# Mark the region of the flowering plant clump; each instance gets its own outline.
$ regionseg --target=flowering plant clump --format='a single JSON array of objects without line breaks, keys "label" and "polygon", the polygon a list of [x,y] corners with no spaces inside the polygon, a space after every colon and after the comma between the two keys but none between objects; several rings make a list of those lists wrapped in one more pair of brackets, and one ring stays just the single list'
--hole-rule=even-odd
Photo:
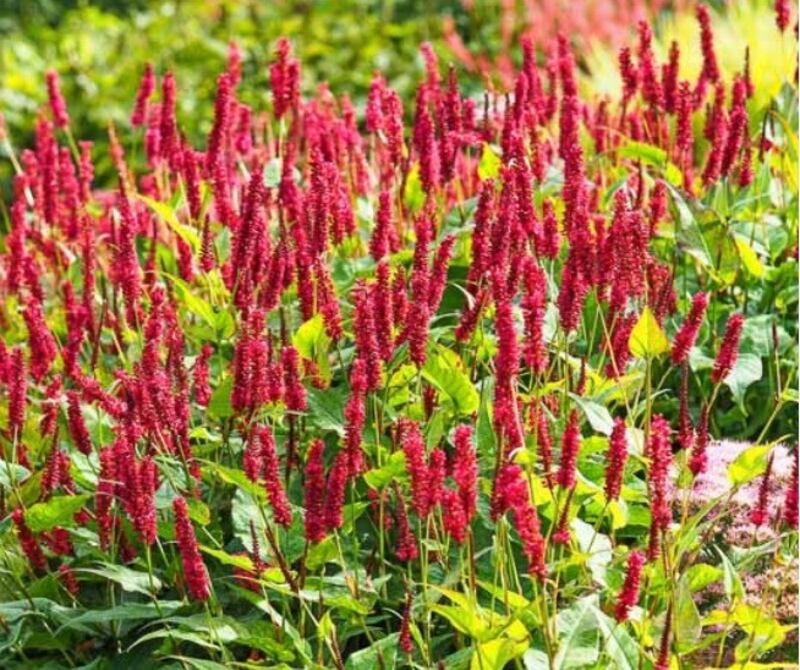
[{"label": "flowering plant clump", "polygon": [[[786,432],[796,405],[797,115],[796,72],[765,109],[753,104],[758,81],[743,46],[740,72],[723,72],[717,62],[708,8],[697,7],[700,76],[685,80],[678,45],[659,63],[649,23],[639,23],[637,42],[619,51],[620,99],[597,98],[585,86],[567,37],[545,54],[526,36],[510,91],[464,98],[454,66],[444,73],[431,46],[421,45],[425,73],[409,105],[376,72],[362,111],[322,85],[311,99],[301,95],[301,67],[287,38],[278,41],[268,73],[270,104],[265,111],[240,103],[243,55],[234,44],[217,82],[213,124],[202,149],[188,143],[176,111],[180,81],[147,65],[126,129],[109,125],[107,149],[74,140],[57,73],[46,76],[49,105],[37,117],[34,147],[17,152],[0,124],[0,140],[15,170],[0,268],[0,421],[0,659],[3,667],[93,667],[159,662],[169,667],[426,668],[567,668],[784,667],[797,620],[777,595],[797,583],[784,569],[797,552],[797,449]],[[703,485],[719,468],[721,436],[752,440],[724,462],[722,485]],[[790,8],[778,2],[775,37],[792,47]],[[748,578],[761,572],[769,599],[745,597]],[[95,164],[113,165],[113,184],[95,183]],[[750,541],[732,540],[721,528],[745,528]]]}]

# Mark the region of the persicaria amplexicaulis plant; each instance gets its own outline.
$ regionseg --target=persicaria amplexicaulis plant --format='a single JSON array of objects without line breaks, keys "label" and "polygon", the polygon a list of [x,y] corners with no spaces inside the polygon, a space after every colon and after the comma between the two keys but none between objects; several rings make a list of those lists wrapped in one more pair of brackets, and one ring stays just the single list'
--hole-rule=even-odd
[{"label": "persicaria amplexicaulis plant", "polygon": [[[619,96],[594,95],[567,35],[537,45],[526,35],[511,86],[468,96],[457,66],[442,70],[434,46],[424,45],[416,95],[407,101],[377,72],[363,102],[320,84],[312,95],[289,38],[277,40],[260,97],[247,95],[250,55],[231,45],[226,68],[216,79],[208,137],[195,143],[181,112],[181,74],[146,64],[127,125],[109,126],[108,142],[77,143],[57,73],[48,72],[31,148],[18,151],[4,131],[0,142],[14,169],[0,259],[0,450],[1,561],[0,622],[10,637],[0,659],[47,664],[53,645],[69,667],[139,648],[160,662],[301,667],[694,667],[708,652],[753,665],[780,647],[791,624],[772,605],[749,602],[734,570],[779,568],[797,539],[797,455],[783,455],[796,366],[790,364],[797,298],[785,281],[796,266],[795,154],[789,111],[797,93],[792,81],[764,108],[742,44],[741,70],[727,71],[709,8],[697,7],[697,75],[689,78],[686,48],[675,43],[660,51],[658,31],[644,21],[619,56]],[[746,438],[754,443],[722,465],[719,438]],[[754,545],[732,551],[726,532],[744,525]],[[788,30],[790,9],[776,2],[777,28]],[[721,478],[725,489],[704,499]]]}]

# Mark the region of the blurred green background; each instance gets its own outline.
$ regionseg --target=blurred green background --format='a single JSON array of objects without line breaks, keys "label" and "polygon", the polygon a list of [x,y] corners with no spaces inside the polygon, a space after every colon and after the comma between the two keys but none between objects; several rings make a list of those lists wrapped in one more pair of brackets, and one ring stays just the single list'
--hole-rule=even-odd
[{"label": "blurred green background", "polygon": [[[616,50],[634,36],[637,18],[647,17],[655,21],[657,53],[663,58],[673,37],[681,43],[683,76],[695,77],[700,61],[697,30],[692,11],[675,11],[691,4],[689,0],[0,0],[0,113],[4,114],[15,147],[29,146],[37,111],[46,100],[44,72],[51,67],[60,74],[62,89],[68,103],[75,138],[103,140],[110,120],[127,132],[127,121],[144,64],[151,60],[159,73],[171,67],[177,75],[179,116],[182,131],[198,145],[210,128],[216,75],[224,68],[229,40],[235,39],[244,53],[244,83],[239,92],[241,101],[263,110],[268,98],[267,69],[277,37],[289,35],[302,62],[304,92],[311,93],[324,81],[337,96],[346,92],[361,109],[373,71],[379,68],[410,106],[422,68],[418,47],[423,40],[432,42],[443,63],[455,62],[463,90],[474,94],[489,84],[501,89],[510,85],[513,62],[519,59],[518,37],[527,30],[544,49],[560,29],[576,44],[587,92],[611,93],[619,85]],[[793,35],[783,45],[776,38],[771,0],[739,0],[729,3],[712,0],[718,55],[729,74],[742,66],[745,44],[749,44],[756,78],[773,77],[774,86],[758,80],[759,95],[772,96],[792,65],[796,53]],[[10,175],[8,161],[0,161],[0,184]]]}]

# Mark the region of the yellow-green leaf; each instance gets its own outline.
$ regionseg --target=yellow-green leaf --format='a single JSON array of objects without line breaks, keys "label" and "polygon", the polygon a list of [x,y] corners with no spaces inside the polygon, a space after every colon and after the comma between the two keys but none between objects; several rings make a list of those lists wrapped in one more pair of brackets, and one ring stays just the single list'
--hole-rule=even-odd
[{"label": "yellow-green leaf", "polygon": [[88,493],[79,495],[56,496],[47,501],[34,504],[25,511],[25,521],[31,531],[36,533],[50,530],[55,527],[74,526],[73,517],[91,497]]},{"label": "yellow-green leaf", "polygon": [[654,357],[669,351],[670,346],[667,338],[649,307],[645,306],[629,338],[629,350],[635,356],[641,358]]},{"label": "yellow-green leaf", "polygon": [[193,251],[198,251],[201,246],[201,241],[196,231],[191,227],[181,223],[178,219],[174,209],[168,204],[153,199],[143,195],[137,197],[142,201],[173,229],[176,234],[192,247]]},{"label": "yellow-green leaf", "polygon": [[501,163],[501,159],[487,142],[483,147],[482,153],[478,167],[478,175],[481,180],[494,179],[499,173]]},{"label": "yellow-green leaf", "polygon": [[772,444],[751,446],[740,453],[728,466],[728,478],[733,485],[740,485],[750,481],[764,472],[767,464],[768,455],[773,446]]},{"label": "yellow-green leaf", "polygon": [[748,273],[754,277],[759,278],[763,277],[765,273],[765,269],[753,248],[750,245],[746,239],[735,235],[734,241],[742,263]]}]

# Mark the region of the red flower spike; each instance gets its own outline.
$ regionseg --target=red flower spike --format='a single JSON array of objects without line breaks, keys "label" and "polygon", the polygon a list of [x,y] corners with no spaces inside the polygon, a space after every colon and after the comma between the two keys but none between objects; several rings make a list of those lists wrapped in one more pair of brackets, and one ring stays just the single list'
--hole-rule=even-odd
[{"label": "red flower spike", "polygon": [[798,489],[799,485],[798,480],[798,452],[796,449],[792,455],[793,464],[791,476],[788,484],[786,490],[783,508],[783,519],[790,528],[795,529],[798,527]]},{"label": "red flower spike", "polygon": [[402,447],[406,457],[406,467],[410,477],[412,504],[417,515],[422,519],[426,518],[430,509],[431,500],[430,479],[429,467],[425,455],[425,446],[421,432],[417,423],[407,419],[403,419],[399,427],[402,435]]},{"label": "red flower spike", "polygon": [[65,128],[69,126],[69,117],[65,100],[60,89],[59,78],[57,72],[53,70],[48,70],[46,74],[46,79],[49,103],[54,123],[59,128]]},{"label": "red flower spike", "polygon": [[625,579],[621,590],[618,596],[615,608],[615,617],[617,621],[621,623],[627,620],[629,616],[630,609],[635,606],[638,601],[642,568],[643,568],[646,558],[641,552],[634,550],[629,554]]},{"label": "red flower spike", "polygon": [[155,90],[156,83],[152,64],[148,62],[145,66],[145,69],[140,82],[130,120],[132,126],[137,128],[143,125],[147,116],[148,110],[148,102],[150,98]]},{"label": "red flower spike", "polygon": [[760,527],[769,521],[769,511],[768,507],[771,477],[774,457],[771,453],[765,471],[760,482],[756,506],[751,510],[749,516],[750,520],[756,527]]},{"label": "red flower spike", "polygon": [[11,518],[17,530],[18,539],[21,547],[34,571],[44,571],[47,567],[47,561],[37,540],[26,524],[24,517],[24,513],[21,508],[17,508],[11,513]]},{"label": "red flower spike", "polygon": [[189,518],[187,502],[183,497],[178,496],[173,501],[173,510],[175,517],[175,535],[182,562],[184,579],[187,590],[192,599],[200,601],[206,601],[210,595],[210,587],[207,572],[200,553],[192,524]]},{"label": "red flower spike", "polygon": [[649,460],[648,479],[649,493],[651,498],[652,524],[660,530],[666,530],[672,520],[671,502],[668,478],[670,465],[672,461],[671,438],[671,432],[669,424],[663,416],[657,414],[651,419],[650,436],[645,455]]},{"label": "red flower spike", "polygon": [[280,467],[274,438],[272,432],[268,426],[258,426],[255,430],[256,437],[261,447],[261,454],[263,465],[263,474],[267,496],[275,522],[284,527],[290,527],[292,519],[292,511],[280,474]]},{"label": "red flower spike", "polygon": [[716,357],[711,375],[712,382],[716,384],[724,380],[731,371],[737,361],[739,352],[739,341],[741,336],[744,320],[742,313],[734,313],[729,318],[726,326],[726,330],[720,347]]},{"label": "red flower spike", "polygon": [[397,501],[395,512],[396,530],[397,536],[395,554],[398,560],[405,562],[411,561],[416,559],[418,555],[418,550],[415,537],[409,523],[405,503],[399,488],[395,490]]},{"label": "red flower spike", "polygon": [[342,513],[350,470],[349,456],[346,451],[340,450],[335,458],[327,479],[325,506],[325,525],[328,530],[340,529],[344,521]]},{"label": "red flower spike", "polygon": [[564,489],[570,489],[575,486],[576,480],[576,466],[581,442],[581,438],[577,411],[572,409],[562,438],[561,457],[560,466],[556,481]]},{"label": "red flower spike", "polygon": [[688,354],[695,342],[701,326],[703,318],[709,302],[709,297],[707,293],[699,292],[693,297],[690,311],[685,320],[676,334],[672,345],[671,358],[674,365],[682,365],[688,358]]},{"label": "red flower spike", "polygon": [[325,446],[322,440],[316,439],[311,442],[308,450],[304,474],[304,492],[305,515],[304,524],[306,540],[311,543],[318,543],[326,537],[326,484],[324,470],[324,450]]},{"label": "red flower spike", "polygon": [[623,482],[624,471],[628,455],[628,448],[625,421],[617,416],[614,420],[612,432],[609,439],[609,445],[606,457],[605,482],[605,493],[607,501],[618,500]]},{"label": "red flower spike", "polygon": [[455,449],[453,464],[453,478],[458,487],[467,525],[471,521],[476,511],[478,491],[478,477],[479,471],[477,453],[472,443],[472,427],[468,425],[459,425],[455,430],[453,438]]}]

